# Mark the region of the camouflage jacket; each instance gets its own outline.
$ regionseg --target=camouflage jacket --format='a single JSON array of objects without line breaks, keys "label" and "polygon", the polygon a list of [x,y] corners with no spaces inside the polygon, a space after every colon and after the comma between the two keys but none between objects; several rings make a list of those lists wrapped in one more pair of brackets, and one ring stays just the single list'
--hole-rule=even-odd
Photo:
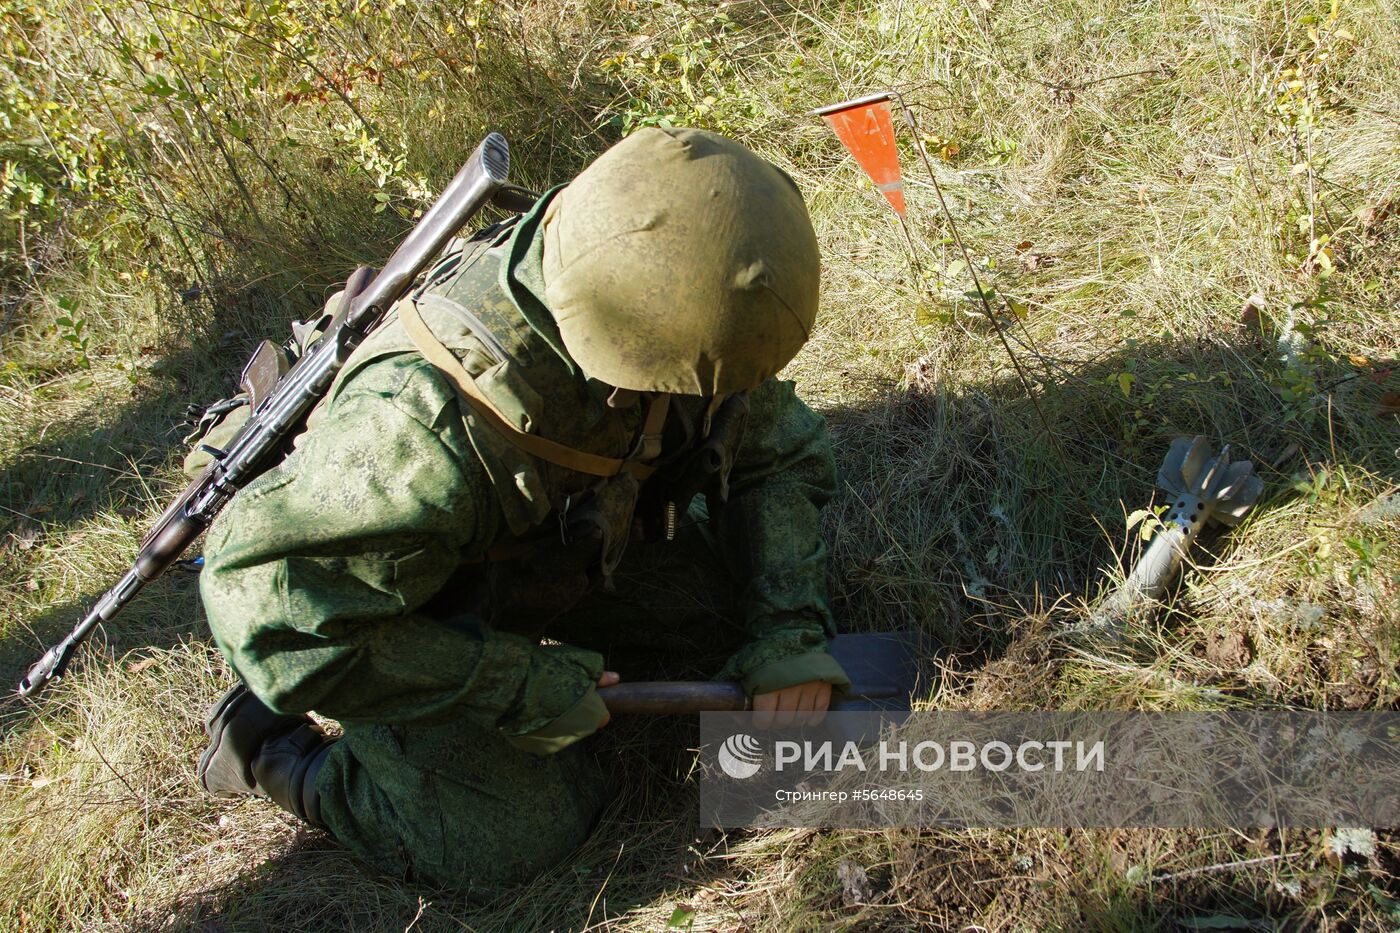
[{"label": "camouflage jacket", "polygon": [[[557,519],[556,509],[598,480],[528,456],[483,423],[414,347],[393,314],[354,352],[287,460],[247,486],[224,511],[208,533],[200,592],[218,644],[253,691],[278,711],[316,711],[347,723],[433,723],[464,715],[495,726],[530,750],[550,752],[597,728],[605,713],[593,687],[603,668],[600,655],[489,624],[487,612],[439,598],[456,576],[481,572],[482,559]],[[834,463],[824,422],[795,396],[790,383],[770,380],[752,393],[748,424],[730,476],[728,502],[710,502],[711,527],[740,581],[749,643],[731,658],[720,676],[740,680],[754,693],[814,680],[843,684],[847,678],[824,648],[834,630],[827,596],[825,551],[818,511],[835,490]],[[538,227],[548,196],[511,228],[451,251],[415,292],[419,313],[498,407],[526,430],[605,456],[625,456],[636,432],[640,411],[607,407],[604,387],[585,378],[568,357],[544,303]],[[613,483],[600,494],[605,562],[614,561],[630,525],[637,486]]]}]

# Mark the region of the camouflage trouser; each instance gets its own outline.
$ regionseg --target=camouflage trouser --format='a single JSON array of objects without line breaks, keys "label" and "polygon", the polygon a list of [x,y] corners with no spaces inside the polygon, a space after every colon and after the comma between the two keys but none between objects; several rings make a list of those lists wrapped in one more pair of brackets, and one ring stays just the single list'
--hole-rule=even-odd
[{"label": "camouflage trouser", "polygon": [[[592,751],[599,739],[588,739],[552,756],[540,757],[518,750],[493,730],[456,722],[437,726],[363,726],[350,728],[332,750],[318,779],[322,815],[337,840],[385,871],[448,886],[486,891],[500,885],[525,880],[566,857],[587,837],[609,797],[608,782]],[[615,576],[615,593],[593,593],[547,628],[548,637],[600,651],[624,679],[703,677],[712,674],[742,639],[732,611],[732,584],[698,534],[668,545],[631,545]]]}]

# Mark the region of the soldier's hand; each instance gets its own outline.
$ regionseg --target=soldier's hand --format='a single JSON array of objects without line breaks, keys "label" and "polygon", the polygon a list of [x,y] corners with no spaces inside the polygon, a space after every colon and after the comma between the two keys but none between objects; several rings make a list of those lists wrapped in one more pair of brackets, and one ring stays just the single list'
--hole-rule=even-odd
[{"label": "soldier's hand", "polygon": [[753,696],[753,709],[756,714],[755,725],[762,729],[771,726],[785,727],[793,725],[818,725],[823,721],[830,703],[831,684],[819,681],[813,681],[762,694]]},{"label": "soldier's hand", "polygon": [[[597,687],[601,688],[612,686],[620,682],[620,674],[610,671],[604,671],[602,675],[597,682]],[[609,712],[606,718],[598,725],[599,730],[611,721],[611,713]]]}]

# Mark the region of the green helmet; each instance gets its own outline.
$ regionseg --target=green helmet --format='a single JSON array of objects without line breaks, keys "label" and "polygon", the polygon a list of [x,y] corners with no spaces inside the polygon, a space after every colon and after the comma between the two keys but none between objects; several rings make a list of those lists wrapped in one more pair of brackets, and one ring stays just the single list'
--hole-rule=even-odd
[{"label": "green helmet", "polygon": [[702,130],[645,128],[610,148],[556,196],[545,213],[543,267],[547,300],[568,351],[586,375],[622,389],[695,395],[712,395],[750,390],[788,364],[810,335],[817,307],[820,261],[815,235],[801,195],[791,177],[735,141]]}]

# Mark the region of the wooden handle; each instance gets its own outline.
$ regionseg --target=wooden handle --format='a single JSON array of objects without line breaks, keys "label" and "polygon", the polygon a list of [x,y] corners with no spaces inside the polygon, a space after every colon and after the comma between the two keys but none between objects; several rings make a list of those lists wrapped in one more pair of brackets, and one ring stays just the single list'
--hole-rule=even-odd
[{"label": "wooden handle", "polygon": [[751,701],[739,684],[731,682],[625,682],[609,687],[599,688],[598,693],[612,714],[672,715],[707,711],[744,711],[751,708]]}]

